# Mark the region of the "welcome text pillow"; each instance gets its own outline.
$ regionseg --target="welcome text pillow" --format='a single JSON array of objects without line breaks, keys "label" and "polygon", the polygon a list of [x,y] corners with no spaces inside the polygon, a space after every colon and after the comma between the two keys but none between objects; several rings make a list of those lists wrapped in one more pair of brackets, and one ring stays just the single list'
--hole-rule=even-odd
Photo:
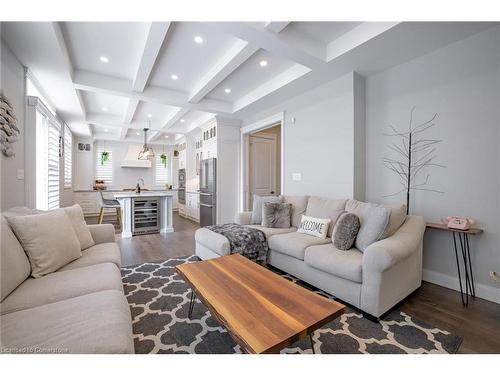
[{"label": "welcome text pillow", "polygon": [[303,233],[318,237],[324,239],[326,238],[328,230],[329,225],[331,221],[330,219],[325,219],[308,216],[303,215],[301,221],[298,231],[299,233]]}]

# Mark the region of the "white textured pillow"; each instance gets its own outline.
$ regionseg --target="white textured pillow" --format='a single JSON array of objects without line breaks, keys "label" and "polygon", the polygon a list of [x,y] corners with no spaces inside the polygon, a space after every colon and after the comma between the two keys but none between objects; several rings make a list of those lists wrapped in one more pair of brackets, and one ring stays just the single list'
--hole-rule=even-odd
[{"label": "white textured pillow", "polygon": [[72,206],[58,209],[66,213],[74,230],[79,241],[81,250],[84,250],[90,247],[96,245],[90,231],[84,218],[83,212],[81,208],[78,204]]},{"label": "white textured pillow", "polygon": [[327,235],[329,225],[331,221],[330,219],[325,219],[308,216],[303,215],[297,232],[306,234],[325,239]]},{"label": "white textured pillow", "polygon": [[28,256],[31,266],[31,274],[35,279],[55,271],[72,261],[82,256],[79,242],[75,232],[66,213],[61,210],[49,211],[51,212],[35,215],[19,216],[8,218],[11,227],[22,246]]}]

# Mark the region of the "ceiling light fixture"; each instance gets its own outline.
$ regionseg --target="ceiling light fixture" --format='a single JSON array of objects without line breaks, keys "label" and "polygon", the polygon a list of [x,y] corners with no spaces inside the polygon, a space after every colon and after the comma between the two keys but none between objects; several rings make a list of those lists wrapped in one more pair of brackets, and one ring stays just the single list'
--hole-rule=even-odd
[{"label": "ceiling light fixture", "polygon": [[229,88],[227,88],[224,90],[226,94],[227,94],[231,93],[231,89]]},{"label": "ceiling light fixture", "polygon": [[135,134],[138,136],[140,136],[140,133],[138,132]]},{"label": "ceiling light fixture", "polygon": [[105,56],[101,56],[100,59],[101,62],[103,63],[107,63],[109,62],[109,58]]},{"label": "ceiling light fixture", "polygon": [[202,44],[204,40],[203,39],[201,36],[195,36],[194,39],[195,43],[200,44]]},{"label": "ceiling light fixture", "polygon": [[169,136],[167,135],[165,135],[165,138],[169,138]]},{"label": "ceiling light fixture", "polygon": [[108,111],[108,108],[107,107],[103,107],[102,110],[106,112]]},{"label": "ceiling light fixture", "polygon": [[184,123],[185,121],[185,119],[183,118],[179,120],[181,121],[179,122]]},{"label": "ceiling light fixture", "polygon": [[260,66],[262,67],[266,67],[268,64],[267,60],[261,60],[259,63]]},{"label": "ceiling light fixture", "polygon": [[177,80],[178,78],[178,76],[174,74],[172,74],[171,77],[172,80]]},{"label": "ceiling light fixture", "polygon": [[108,129],[104,129],[104,132],[108,132]]},{"label": "ceiling light fixture", "polygon": [[153,117],[152,114],[148,114],[147,116],[148,118],[152,118]]},{"label": "ceiling light fixture", "polygon": [[144,144],[142,149],[139,153],[138,158],[138,160],[150,160],[150,161],[154,160],[155,156],[155,154],[152,147],[147,144],[147,132],[148,132],[151,125],[150,121],[148,127],[143,129],[144,133]]}]

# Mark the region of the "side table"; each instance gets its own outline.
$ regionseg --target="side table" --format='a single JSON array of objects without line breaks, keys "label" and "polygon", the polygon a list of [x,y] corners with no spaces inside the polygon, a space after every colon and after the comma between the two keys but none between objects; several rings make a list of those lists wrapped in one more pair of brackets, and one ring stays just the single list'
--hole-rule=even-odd
[{"label": "side table", "polygon": [[[468,306],[469,295],[476,297],[474,283],[470,253],[469,240],[468,236],[480,234],[484,230],[477,228],[471,228],[467,230],[461,230],[448,228],[446,224],[438,223],[427,223],[426,227],[433,229],[446,231],[452,233],[457,266],[459,284],[460,288],[462,302],[464,306]],[[462,282],[460,262],[461,257],[464,265],[465,287],[463,287]],[[458,237],[461,253],[459,253],[457,246],[457,237]]]}]

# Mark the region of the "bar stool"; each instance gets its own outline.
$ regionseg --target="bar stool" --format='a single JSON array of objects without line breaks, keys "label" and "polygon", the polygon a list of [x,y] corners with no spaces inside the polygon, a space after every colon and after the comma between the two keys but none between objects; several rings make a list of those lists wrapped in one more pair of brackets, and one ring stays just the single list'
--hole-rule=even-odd
[{"label": "bar stool", "polygon": [[111,194],[111,196],[104,196],[104,194],[101,190],[98,195],[99,199],[100,210],[98,222],[99,224],[103,224],[104,214],[104,209],[108,208],[112,209],[116,209],[117,221],[119,226],[119,230],[122,231],[122,223],[121,206],[118,200]]}]

